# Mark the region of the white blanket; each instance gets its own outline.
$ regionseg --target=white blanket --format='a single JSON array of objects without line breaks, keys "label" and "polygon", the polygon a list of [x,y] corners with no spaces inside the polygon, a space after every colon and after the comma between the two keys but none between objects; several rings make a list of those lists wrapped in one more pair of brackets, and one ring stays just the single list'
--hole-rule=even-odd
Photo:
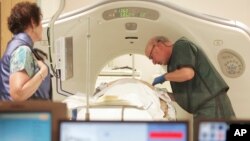
[{"label": "white blanket", "polygon": [[[161,108],[160,102],[159,95],[156,91],[140,81],[135,79],[121,79],[111,84],[104,87],[101,91],[90,97],[90,105],[94,105],[103,104],[109,105],[109,108],[90,108],[90,119],[95,120],[121,120],[122,118],[125,120],[166,120],[164,117],[163,119],[164,113]],[[72,96],[65,99],[64,102],[67,103],[69,110],[80,106],[86,106],[86,100],[84,96]],[[168,114],[169,112],[168,119],[171,120],[175,120],[175,110],[172,106],[170,97],[167,102],[168,108]],[[84,119],[84,115],[86,111],[86,108],[80,109],[78,113],[77,119]],[[125,105],[124,115],[121,118],[121,108],[116,108],[120,106]],[[112,108],[112,105],[117,106],[114,108]],[[126,108],[126,104],[128,105]]]}]

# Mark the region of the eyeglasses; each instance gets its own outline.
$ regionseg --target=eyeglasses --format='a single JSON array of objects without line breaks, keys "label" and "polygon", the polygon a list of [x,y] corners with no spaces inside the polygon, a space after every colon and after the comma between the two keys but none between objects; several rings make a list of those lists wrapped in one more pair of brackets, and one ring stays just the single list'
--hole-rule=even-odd
[{"label": "eyeglasses", "polygon": [[153,51],[156,45],[153,45],[149,55],[149,59],[153,59],[153,55],[152,57]]}]

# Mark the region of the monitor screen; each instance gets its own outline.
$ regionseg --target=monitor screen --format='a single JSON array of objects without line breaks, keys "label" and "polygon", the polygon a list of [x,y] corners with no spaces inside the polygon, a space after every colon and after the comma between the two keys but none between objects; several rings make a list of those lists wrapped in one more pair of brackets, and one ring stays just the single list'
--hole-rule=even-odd
[{"label": "monitor screen", "polygon": [[48,141],[52,141],[51,129],[52,127],[52,121],[51,114],[48,112],[1,112],[0,115],[0,133],[1,141]]},{"label": "monitor screen", "polygon": [[[3,114],[20,114],[22,113],[26,115],[29,113],[31,114],[35,112],[38,118],[40,115],[46,115],[41,113],[50,113],[49,115],[49,119],[47,120],[51,120],[52,128],[51,126],[52,129],[50,130],[52,138],[53,141],[57,141],[58,131],[58,120],[61,119],[68,119],[67,116],[67,108],[65,103],[48,101],[44,101],[34,100],[35,101],[30,100],[32,101],[14,102],[0,102],[0,113]],[[2,137],[1,132],[2,129],[0,127],[0,141],[3,141],[1,137]],[[10,132],[9,134],[15,135],[15,129],[14,132]],[[40,137],[43,139],[43,136]],[[21,141],[19,138],[18,141],[20,141]],[[39,133],[37,132],[37,134],[41,134]],[[12,141],[12,140],[8,140],[8,141]],[[17,140],[15,140],[13,141],[17,141]],[[49,122],[44,122],[47,123]],[[24,140],[27,141],[29,140]],[[45,141],[47,140],[42,140]]]},{"label": "monitor screen", "polygon": [[205,120],[207,121],[200,121],[199,123],[198,135],[198,141],[234,141],[238,140],[243,141],[248,141],[250,136],[250,121],[234,120],[227,120],[221,121],[219,120],[209,121]]},{"label": "monitor screen", "polygon": [[164,140],[173,141],[188,141],[188,122],[139,122],[125,121],[121,122],[115,121],[88,121],[90,122],[82,121],[60,121],[59,126],[59,134],[60,132],[59,139],[61,141],[68,141],[72,140],[76,141],[81,140],[96,141],[166,141]]}]

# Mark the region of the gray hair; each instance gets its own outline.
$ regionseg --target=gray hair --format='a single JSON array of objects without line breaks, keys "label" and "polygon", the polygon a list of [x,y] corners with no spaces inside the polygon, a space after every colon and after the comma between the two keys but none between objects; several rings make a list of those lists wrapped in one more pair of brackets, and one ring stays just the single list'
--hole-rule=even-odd
[{"label": "gray hair", "polygon": [[154,39],[155,42],[160,42],[164,43],[169,41],[169,39],[164,36],[156,36]]}]

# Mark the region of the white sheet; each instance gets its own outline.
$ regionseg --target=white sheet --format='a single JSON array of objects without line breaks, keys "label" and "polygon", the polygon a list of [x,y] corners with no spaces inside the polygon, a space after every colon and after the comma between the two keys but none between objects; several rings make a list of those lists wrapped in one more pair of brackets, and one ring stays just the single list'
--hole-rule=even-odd
[{"label": "white sheet", "polygon": [[[168,119],[164,118],[164,113],[161,108],[160,101],[158,96],[158,92],[148,86],[140,81],[135,79],[121,79],[116,81],[108,86],[103,88],[100,92],[96,93],[96,96],[90,97],[90,101],[91,105],[105,104],[110,105],[128,105],[137,107],[141,109],[130,107],[132,108],[125,108],[123,117],[122,116],[122,112],[121,108],[117,107],[113,108],[112,107],[106,108],[90,108],[90,120],[120,120],[123,118],[123,120],[176,120],[175,114],[175,110],[172,105],[170,98],[167,97],[167,101],[166,102],[168,106]],[[86,100],[84,95],[75,95],[77,96],[72,96],[65,99],[64,102],[67,103],[69,110],[80,106],[86,106]],[[83,119],[84,121],[85,116],[86,108],[81,108],[83,109],[78,110],[78,115],[77,119]]]}]

